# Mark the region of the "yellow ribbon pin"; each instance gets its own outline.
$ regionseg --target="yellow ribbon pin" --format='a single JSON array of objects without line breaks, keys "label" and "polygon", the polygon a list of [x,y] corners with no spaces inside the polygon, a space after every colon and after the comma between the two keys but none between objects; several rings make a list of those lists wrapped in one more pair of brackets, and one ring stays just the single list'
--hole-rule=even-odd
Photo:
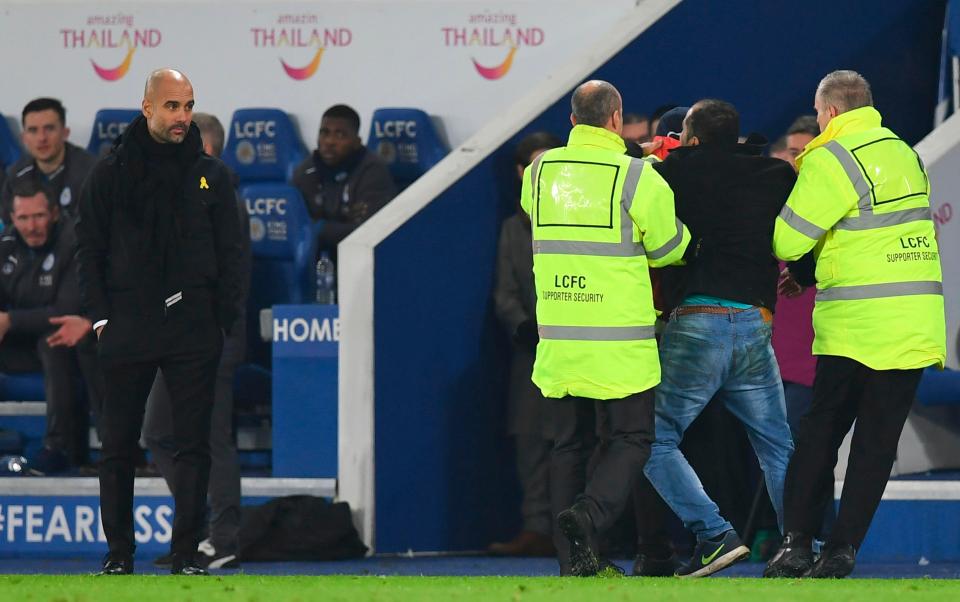
[{"label": "yellow ribbon pin", "polygon": [[208,185],[205,177],[201,176],[200,181],[200,186],[199,184],[200,189],[209,189],[209,185]]}]

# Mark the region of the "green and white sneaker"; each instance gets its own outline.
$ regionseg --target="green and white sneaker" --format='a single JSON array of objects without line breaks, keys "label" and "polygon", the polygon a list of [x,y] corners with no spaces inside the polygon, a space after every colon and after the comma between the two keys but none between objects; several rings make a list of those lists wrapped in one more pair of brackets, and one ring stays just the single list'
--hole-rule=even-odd
[{"label": "green and white sneaker", "polygon": [[677,571],[677,576],[690,578],[708,576],[749,557],[750,551],[743,543],[735,531],[731,529],[715,538],[698,542],[694,549],[691,560]]}]

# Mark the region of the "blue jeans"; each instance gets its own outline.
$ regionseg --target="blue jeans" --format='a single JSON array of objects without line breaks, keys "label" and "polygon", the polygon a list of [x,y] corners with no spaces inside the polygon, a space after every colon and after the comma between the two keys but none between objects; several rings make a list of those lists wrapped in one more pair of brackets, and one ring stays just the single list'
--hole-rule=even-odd
[{"label": "blue jeans", "polygon": [[665,330],[660,345],[662,380],[655,394],[655,421],[656,439],[644,472],[664,500],[700,541],[715,537],[733,528],[720,514],[718,507],[706,494],[698,477],[677,447],[685,431],[715,394],[719,393],[727,408],[745,425],[749,439],[764,473],[767,490],[778,516],[778,523],[783,529],[783,492],[786,469],[793,450],[793,442],[786,418],[784,395],[779,370],[770,341],[771,328],[757,309],[716,314],[695,313],[672,317]]}]

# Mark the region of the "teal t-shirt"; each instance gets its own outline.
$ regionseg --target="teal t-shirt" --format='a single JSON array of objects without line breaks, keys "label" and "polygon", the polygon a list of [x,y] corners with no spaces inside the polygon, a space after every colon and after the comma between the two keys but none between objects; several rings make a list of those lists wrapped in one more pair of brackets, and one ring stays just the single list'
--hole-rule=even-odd
[{"label": "teal t-shirt", "polygon": [[748,309],[755,306],[748,304],[746,304],[706,295],[691,295],[684,299],[681,305],[714,305],[722,307],[726,307],[740,309]]}]

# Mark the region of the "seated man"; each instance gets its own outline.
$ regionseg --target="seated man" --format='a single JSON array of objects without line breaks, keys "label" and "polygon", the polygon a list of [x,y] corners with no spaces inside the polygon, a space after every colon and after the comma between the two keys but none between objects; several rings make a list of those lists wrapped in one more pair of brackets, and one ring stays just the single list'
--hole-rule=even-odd
[{"label": "seated man", "polygon": [[66,141],[71,131],[65,124],[66,111],[59,100],[51,98],[38,98],[27,103],[22,112],[22,140],[26,153],[7,170],[7,179],[0,192],[0,213],[5,223],[9,223],[13,192],[12,187],[15,178],[30,174],[44,186],[54,203],[59,204],[64,216],[76,217],[76,199],[79,195],[81,185],[97,159],[81,148]]},{"label": "seated man", "polygon": [[337,245],[356,228],[393,198],[397,193],[394,181],[385,162],[377,155],[368,151],[359,138],[360,117],[353,109],[345,105],[335,105],[324,113],[320,124],[317,149],[295,171],[292,184],[299,189],[305,201],[313,221],[324,221],[319,237],[319,251],[326,251],[335,259]]},{"label": "seated man", "polygon": [[55,473],[82,463],[86,452],[87,428],[86,412],[78,401],[77,359],[87,379],[92,404],[96,407],[98,391],[95,348],[90,331],[89,321],[79,317],[80,301],[74,256],[75,238],[72,221],[59,219],[59,207],[32,177],[13,178],[12,226],[0,240],[0,372],[15,373],[43,371],[47,409],[47,423],[43,449],[30,465],[35,474]]}]

